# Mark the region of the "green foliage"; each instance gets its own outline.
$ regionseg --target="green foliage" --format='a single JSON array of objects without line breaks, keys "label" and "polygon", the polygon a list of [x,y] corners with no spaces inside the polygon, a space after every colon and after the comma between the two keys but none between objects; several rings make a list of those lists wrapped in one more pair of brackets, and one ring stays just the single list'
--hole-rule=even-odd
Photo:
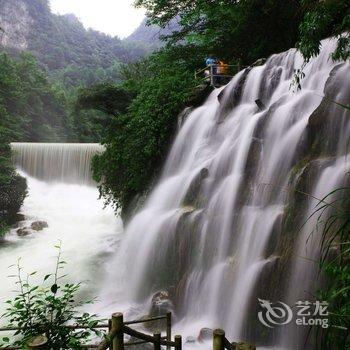
[{"label": "green foliage", "polygon": [[[93,160],[94,177],[100,184],[100,192],[107,202],[113,202],[117,208],[127,205],[133,196],[145,191],[159,171],[173,135],[177,116],[190,100],[194,92],[194,87],[200,83],[193,78],[194,70],[203,67],[204,60],[208,53],[213,53],[230,62],[251,62],[258,58],[289,48],[295,43],[300,19],[299,2],[294,0],[282,1],[257,0],[209,2],[205,1],[179,1],[137,0],[136,5],[146,7],[151,23],[165,27],[169,22],[179,20],[181,27],[172,35],[168,46],[144,60],[121,68],[122,87],[130,92],[134,97],[126,113],[115,113],[110,126],[106,130],[107,135],[102,139],[107,151]],[[106,111],[103,102],[110,105],[108,97],[93,90],[94,95],[93,99]]]},{"label": "green foliage", "polygon": [[117,207],[125,206],[135,194],[143,192],[151,182],[160,169],[173,134],[178,114],[185,106],[191,95],[196,82],[193,76],[193,71],[188,70],[187,62],[183,60],[182,56],[170,49],[165,49],[155,54],[148,59],[124,70],[123,74],[126,79],[123,86],[132,94],[136,96],[132,101],[126,113],[115,116],[112,120],[111,126],[107,129],[107,135],[103,140],[106,150],[102,155],[96,156],[93,162],[94,177],[100,184],[100,192],[107,202],[112,202]]},{"label": "green foliage", "polygon": [[147,13],[152,23],[164,26],[172,20],[179,17],[181,29],[170,37],[176,42],[184,39],[206,49],[207,54],[211,52],[224,59],[231,62],[239,60],[246,65],[259,58],[268,56],[292,47],[296,43],[301,14],[299,1],[293,0],[246,0],[240,1],[234,0],[212,1],[187,1],[136,0],[136,5],[145,7],[148,11]]},{"label": "green foliage", "polygon": [[350,58],[350,3],[346,0],[328,0],[324,1],[308,0],[303,0],[302,3],[306,12],[304,17],[300,25],[300,37],[297,45],[305,60],[307,61],[311,58],[319,54],[321,45],[321,40],[327,37],[334,36],[338,36],[338,43],[335,51],[333,52],[332,57],[335,60],[346,60]]},{"label": "green foliage", "polygon": [[8,136],[5,129],[0,126],[0,239],[8,230],[9,226],[15,221],[15,217],[21,206],[26,196],[27,190],[26,180],[17,174],[14,170],[11,160],[11,150],[8,141]]},{"label": "green foliage", "polygon": [[[32,54],[40,62],[40,66],[58,81],[66,88],[118,80],[119,64],[133,62],[150,53],[150,47],[136,41],[130,42],[90,29],[86,30],[78,18],[71,14],[63,15],[56,15],[51,12],[48,0],[22,0],[18,3],[12,5],[8,0],[0,0],[0,12],[2,16],[6,16],[7,12],[2,12],[6,5],[15,14],[13,20],[10,17],[4,26],[16,26],[18,35],[24,37],[27,45],[26,50]],[[2,48],[17,56],[23,49],[16,48],[16,42],[15,41]],[[21,5],[27,10],[16,14],[16,7]],[[4,31],[5,35],[7,27]]]},{"label": "green foliage", "polygon": [[348,330],[350,329],[350,267],[349,263],[350,259],[350,188],[346,187],[337,189],[329,194],[320,201],[313,215],[316,215],[319,228],[321,228],[321,249],[320,268],[325,274],[327,281],[325,285],[319,292],[319,299],[329,302],[329,321],[330,327],[319,331],[321,340],[320,349],[339,349],[350,350],[350,334]]},{"label": "green foliage", "polygon": [[28,53],[24,53],[15,59],[4,53],[0,57],[0,64],[2,68],[0,72],[0,125],[11,142],[19,141],[38,142],[99,142],[105,126],[109,118],[106,114],[100,111],[88,112],[74,108],[79,91],[79,85],[75,87],[65,87],[52,77],[48,76],[38,65],[34,57]]},{"label": "green foliage", "polygon": [[[55,272],[45,276],[42,285],[31,284],[30,278],[38,273],[34,271],[23,278],[23,269],[18,261],[17,266],[17,274],[11,277],[16,278],[17,296],[12,300],[5,301],[8,306],[4,315],[8,321],[10,327],[17,327],[21,329],[14,334],[19,336],[19,340],[14,341],[13,345],[25,348],[28,341],[32,338],[41,335],[45,335],[48,341],[48,349],[78,349],[80,346],[94,335],[102,336],[102,333],[93,329],[98,323],[95,315],[91,315],[87,313],[80,314],[77,310],[82,307],[94,301],[78,301],[78,294],[81,284],[59,283],[65,276],[61,272],[66,262],[61,259],[61,244],[56,246],[58,253]],[[74,324],[88,327],[82,330],[67,327],[68,324]],[[3,343],[9,343],[9,338],[4,338]]]},{"label": "green foliage", "polygon": [[84,89],[80,89],[76,103],[76,109],[80,110],[85,109],[92,109],[99,110],[109,115],[116,115],[125,113],[127,108],[131,102],[131,98],[130,94],[124,89],[114,84],[108,83],[94,85]]},{"label": "green foliage", "polygon": [[[6,26],[18,26],[18,33],[26,38],[27,54],[14,48],[3,47],[2,51],[9,55],[2,53],[0,59],[0,111],[1,117],[0,124],[6,127],[11,134],[10,141],[63,142],[99,142],[104,128],[110,118],[104,113],[96,110],[88,112],[81,110],[74,109],[77,96],[81,87],[105,83],[116,83],[120,81],[119,72],[123,63],[132,62],[148,54],[149,49],[137,43],[124,42],[117,37],[113,37],[93,30],[86,30],[78,18],[73,15],[56,15],[51,12],[48,0],[21,0],[22,5],[26,7],[26,11],[18,14],[24,18],[15,18],[6,22]],[[0,0],[0,8],[1,16],[6,15],[2,12],[5,6],[11,6],[11,2],[4,0]],[[17,4],[12,6],[15,14]],[[29,29],[25,23],[30,23]]]},{"label": "green foliage", "polygon": [[5,129],[11,141],[57,141],[65,137],[68,123],[68,117],[65,110],[65,98],[63,93],[57,87],[50,84],[46,75],[42,70],[38,68],[35,59],[31,55],[24,53],[17,59],[12,59],[6,54],[0,54],[0,64],[1,68],[0,75],[0,111],[1,115],[0,126]]}]

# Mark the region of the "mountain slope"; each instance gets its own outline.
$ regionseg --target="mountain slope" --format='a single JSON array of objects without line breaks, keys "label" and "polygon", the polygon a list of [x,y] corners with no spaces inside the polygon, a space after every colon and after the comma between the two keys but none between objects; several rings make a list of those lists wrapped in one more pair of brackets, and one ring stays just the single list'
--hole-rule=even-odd
[{"label": "mountain slope", "polygon": [[51,70],[61,69],[69,65],[80,67],[100,67],[105,68],[111,66],[115,60],[126,62],[135,60],[145,55],[146,50],[135,45],[127,45],[117,37],[112,37],[93,30],[86,30],[75,15],[56,15],[51,12],[48,0],[0,0],[0,27],[4,30],[0,35],[0,45],[8,50],[17,51],[27,50],[33,53],[41,63]]},{"label": "mountain slope", "polygon": [[149,49],[162,47],[164,44],[160,37],[169,35],[175,31],[177,31],[180,27],[177,20],[171,21],[165,28],[161,28],[155,25],[147,25],[147,18],[145,18],[138,28],[128,37],[124,40],[131,43],[141,43],[148,46]]}]

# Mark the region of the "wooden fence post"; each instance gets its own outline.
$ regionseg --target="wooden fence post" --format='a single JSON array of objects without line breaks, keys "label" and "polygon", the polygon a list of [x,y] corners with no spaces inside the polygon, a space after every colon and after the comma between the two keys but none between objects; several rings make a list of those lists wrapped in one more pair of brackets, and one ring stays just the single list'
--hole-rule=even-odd
[{"label": "wooden fence post", "polygon": [[152,335],[154,336],[155,339],[154,348],[154,350],[161,350],[161,335],[160,333],[156,333]]},{"label": "wooden fence post", "polygon": [[112,328],[116,329],[117,333],[112,342],[112,350],[124,350],[124,341],[123,324],[124,326],[123,318],[123,314],[121,313],[114,313],[112,316]]},{"label": "wooden fence post", "polygon": [[[172,320],[172,316],[171,312],[168,312],[166,316],[167,316],[166,321],[166,337],[167,341],[171,341],[172,335],[171,336]],[[168,345],[167,350],[171,350],[171,346],[170,348]]]},{"label": "wooden fence post", "polygon": [[210,82],[211,86],[214,86],[215,77],[214,76],[214,67],[212,63],[210,66]]},{"label": "wooden fence post", "polygon": [[175,350],[182,350],[182,337],[179,335],[175,335]]},{"label": "wooden fence post", "polygon": [[220,329],[215,329],[213,332],[213,350],[224,350],[224,344],[225,334],[224,330]]}]

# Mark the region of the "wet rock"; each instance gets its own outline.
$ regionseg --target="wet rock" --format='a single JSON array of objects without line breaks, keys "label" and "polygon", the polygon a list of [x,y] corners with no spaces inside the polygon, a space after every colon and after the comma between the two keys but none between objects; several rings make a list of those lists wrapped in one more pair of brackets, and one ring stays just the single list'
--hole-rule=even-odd
[{"label": "wet rock", "polygon": [[183,110],[178,117],[178,121],[177,126],[179,130],[183,125],[185,122],[187,118],[193,110],[193,108],[192,107],[188,107]]},{"label": "wet rock", "polygon": [[165,314],[173,309],[173,305],[170,299],[170,294],[168,291],[164,290],[160,291],[153,295],[151,302],[151,309],[150,314],[153,316],[158,316],[165,315]]},{"label": "wet rock", "polygon": [[233,349],[236,350],[254,350],[257,348],[253,345],[248,343],[244,343],[240,342],[241,343],[234,343],[236,342],[232,343]]},{"label": "wet rock", "polygon": [[142,193],[138,194],[133,197],[127,202],[126,202],[121,211],[121,217],[123,221],[124,225],[127,225],[130,221],[143,206],[144,205],[149,191],[152,186],[150,186]]},{"label": "wet rock", "polygon": [[43,221],[36,221],[31,224],[31,229],[36,231],[40,231],[43,230],[43,229],[48,227],[48,226],[47,222]]},{"label": "wet rock", "polygon": [[263,148],[263,143],[262,139],[254,137],[253,136],[247,157],[245,169],[246,178],[250,180],[255,173],[258,168]]},{"label": "wet rock", "polygon": [[339,84],[342,82],[338,79],[337,74],[338,70],[344,65],[340,64],[334,67],[329,76],[326,82],[324,92],[326,98],[322,99],[321,103],[311,116],[309,117],[308,121],[308,125],[313,126],[319,126],[329,120],[329,109],[335,106],[332,99],[336,98],[336,94],[340,89]]},{"label": "wet rock", "polygon": [[207,178],[209,174],[209,170],[206,168],[204,168],[200,170],[200,171],[194,178],[191,183],[188,189],[185,197],[183,203],[184,207],[193,207],[200,206],[201,190],[203,181]]},{"label": "wet rock", "polygon": [[189,214],[195,211],[196,209],[195,207],[191,206],[185,206],[181,208],[181,211],[185,214]]},{"label": "wet rock", "polygon": [[30,228],[26,227],[22,228],[20,228],[16,231],[18,236],[22,237],[30,235],[33,233]]},{"label": "wet rock", "polygon": [[339,131],[342,127],[343,119],[344,115],[350,116],[350,112],[335,103],[336,102],[340,102],[344,105],[348,105],[350,102],[350,94],[349,83],[344,87],[344,80],[342,77],[344,73],[344,64],[339,64],[334,67],[329,76],[325,84],[324,95],[325,96],[320,104],[311,115],[308,120],[307,130],[308,144],[309,150],[311,147],[313,157],[336,156],[337,152]]},{"label": "wet rock", "polygon": [[232,110],[234,108],[238,105],[243,93],[246,80],[251,68],[246,68],[237,82],[233,81],[226,86],[218,95],[218,99],[220,103],[220,108],[218,114],[218,123],[222,123],[227,116]]},{"label": "wet rock", "polygon": [[211,85],[205,84],[197,86],[190,99],[189,100],[188,104],[193,107],[197,107],[202,105],[214,89]]},{"label": "wet rock", "polygon": [[191,336],[187,336],[189,337],[186,337],[185,343],[192,343],[192,344],[196,342],[196,341],[195,337]]},{"label": "wet rock", "polygon": [[272,59],[266,66],[263,72],[263,74],[260,85],[259,90],[258,96],[261,101],[269,101],[272,95],[276,89],[279,85],[283,71],[282,67],[278,66],[278,63],[274,63]]},{"label": "wet rock", "polygon": [[261,58],[257,60],[252,64],[251,63],[251,67],[261,66],[262,65],[266,63],[267,59],[265,58]]},{"label": "wet rock", "polygon": [[259,109],[260,110],[264,110],[266,107],[264,103],[259,99],[256,99],[255,102],[257,106]]},{"label": "wet rock", "polygon": [[278,243],[281,238],[284,213],[280,213],[276,219],[272,228],[267,244],[265,248],[264,254],[263,254],[265,258],[267,258],[274,254],[276,250]]},{"label": "wet rock", "polygon": [[[278,109],[280,107],[287,102],[288,99],[287,96],[283,96],[280,98],[275,102],[271,105],[269,107],[266,111],[262,113],[261,117],[260,117],[254,130],[253,137],[260,139],[264,139],[265,135],[265,130],[271,119],[271,118]],[[262,97],[260,98],[262,98],[266,101],[269,99]],[[257,108],[257,112],[259,112],[258,107],[255,108]]]},{"label": "wet rock", "polygon": [[200,330],[197,340],[200,342],[203,342],[207,341],[212,340],[213,334],[213,330],[205,327]]}]

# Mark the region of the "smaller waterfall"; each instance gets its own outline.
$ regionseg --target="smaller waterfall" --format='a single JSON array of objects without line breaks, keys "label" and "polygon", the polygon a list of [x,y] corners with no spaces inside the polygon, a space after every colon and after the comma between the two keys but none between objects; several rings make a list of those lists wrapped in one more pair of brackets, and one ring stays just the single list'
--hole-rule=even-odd
[{"label": "smaller waterfall", "polygon": [[[25,199],[20,211],[22,217],[21,221],[8,232],[0,244],[0,279],[1,283],[0,292],[0,315],[4,312],[6,305],[5,301],[16,296],[14,281],[8,278],[14,271],[10,267],[21,257],[21,263],[26,273],[38,271],[37,275],[33,276],[32,283],[41,284],[44,276],[54,271],[56,251],[54,247],[59,240],[62,244],[62,255],[67,263],[65,281],[73,283],[81,282],[83,290],[79,296],[83,298],[94,297],[106,270],[105,261],[119,241],[123,231],[123,225],[121,220],[115,213],[111,206],[104,206],[103,200],[99,200],[99,192],[91,178],[91,169],[90,164],[93,156],[103,151],[103,146],[96,144],[31,143],[12,143],[13,161],[22,176],[26,177],[28,186],[28,195]],[[31,224],[36,221],[45,221],[48,226],[39,232],[31,229]],[[26,235],[18,234],[18,229],[25,229]]]},{"label": "smaller waterfall", "polygon": [[24,171],[32,177],[49,182],[56,182],[76,184],[92,184],[91,163],[92,157],[97,154],[103,152],[104,148],[100,144],[60,143],[12,143],[11,145],[13,152],[13,162],[19,169]]}]

